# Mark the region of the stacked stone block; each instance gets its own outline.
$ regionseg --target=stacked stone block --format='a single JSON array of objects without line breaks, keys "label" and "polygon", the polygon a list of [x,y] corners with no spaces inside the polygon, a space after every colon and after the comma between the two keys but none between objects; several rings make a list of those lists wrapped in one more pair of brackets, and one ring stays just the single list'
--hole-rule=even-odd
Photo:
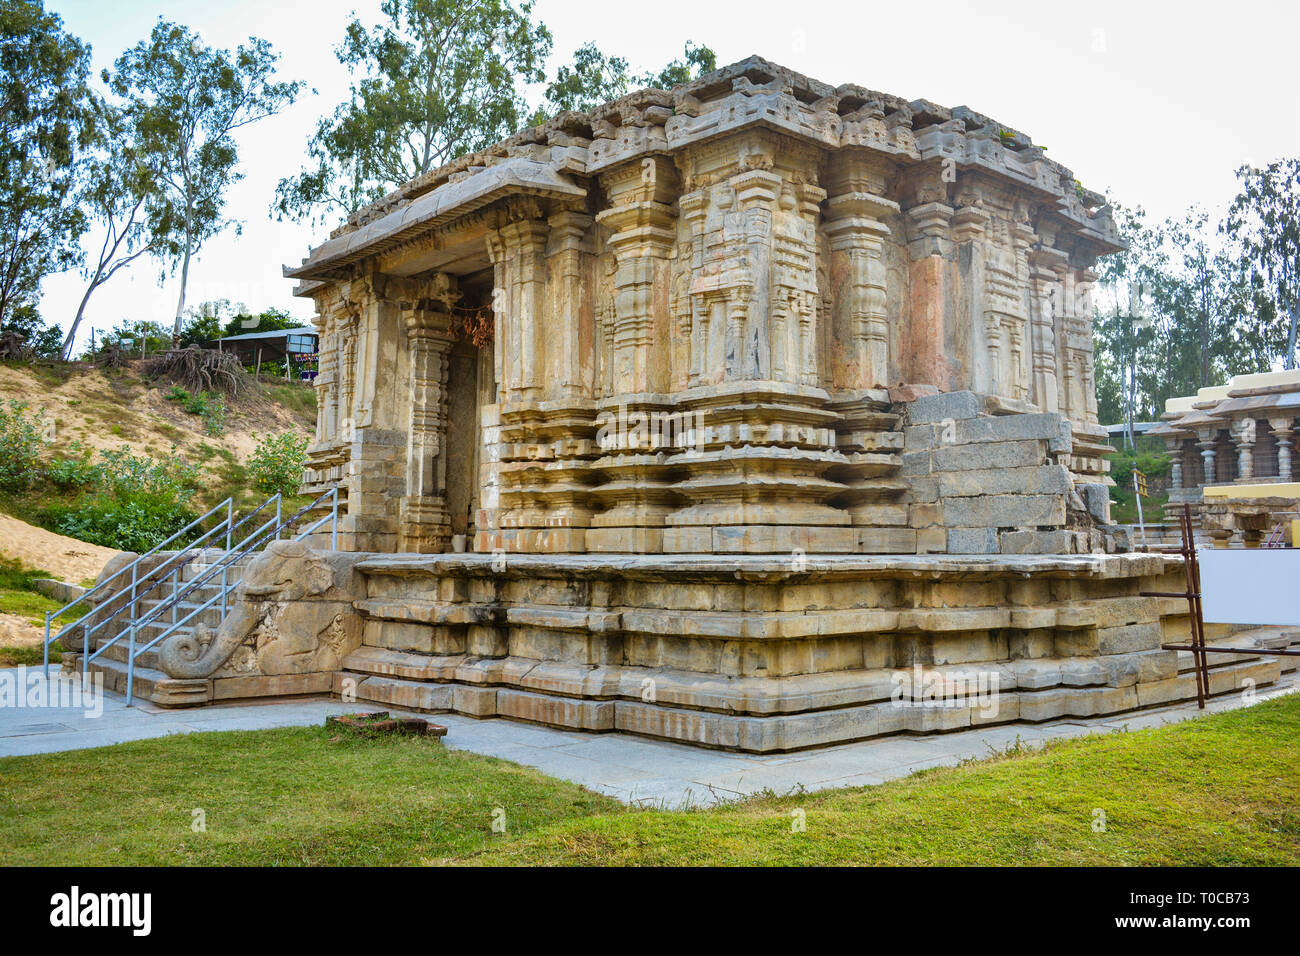
[{"label": "stacked stone block", "polygon": [[1078,484],[1066,463],[1072,452],[1072,423],[1062,414],[1022,410],[1025,406],[969,391],[923,396],[906,405],[902,475],[910,484],[910,523],[918,535],[917,553],[985,554],[1084,553],[1116,549],[1113,536],[1106,532],[1108,497],[1105,485]]}]

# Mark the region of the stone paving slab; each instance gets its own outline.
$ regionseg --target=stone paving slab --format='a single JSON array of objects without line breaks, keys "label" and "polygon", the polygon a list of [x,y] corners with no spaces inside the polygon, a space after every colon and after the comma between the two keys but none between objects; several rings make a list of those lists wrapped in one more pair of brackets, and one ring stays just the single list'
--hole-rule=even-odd
[{"label": "stone paving slab", "polygon": [[[1194,702],[1093,721],[1073,719],[1037,724],[1008,724],[934,735],[903,735],[786,754],[760,755],[717,751],[619,733],[587,734],[494,718],[479,720],[456,714],[434,714],[431,719],[450,728],[444,743],[452,749],[461,749],[523,764],[635,805],[673,808],[714,805],[763,792],[785,793],[873,785],[930,767],[955,765],[966,759],[980,759],[1015,746],[1040,747],[1048,740],[1160,726],[1198,716]],[[375,705],[349,704],[327,699],[302,699],[169,710],[149,704],[127,708],[123,697],[105,692],[98,717],[72,707],[0,707],[0,757],[74,750],[182,733],[316,725],[332,714],[375,710]],[[1274,685],[1258,690],[1258,701],[1300,690],[1294,671]],[[1248,705],[1237,694],[1211,700],[1205,712],[1213,713]]]}]

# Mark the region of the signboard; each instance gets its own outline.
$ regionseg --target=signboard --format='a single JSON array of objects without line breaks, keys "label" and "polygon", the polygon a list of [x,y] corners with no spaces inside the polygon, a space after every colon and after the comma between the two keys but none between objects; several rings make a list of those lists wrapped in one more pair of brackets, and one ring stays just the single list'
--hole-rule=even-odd
[{"label": "signboard", "polygon": [[315,336],[307,334],[292,334],[287,336],[286,341],[286,352],[292,354],[298,354],[311,353],[315,351]]},{"label": "signboard", "polygon": [[1136,469],[1134,471],[1134,489],[1138,495],[1145,496],[1149,496],[1148,487],[1148,480],[1146,474]]},{"label": "signboard", "polygon": [[1297,598],[1297,584],[1300,580],[1300,549],[1229,549],[1207,548],[1198,550],[1204,620],[1208,622],[1259,625],[1300,625],[1300,602]]}]

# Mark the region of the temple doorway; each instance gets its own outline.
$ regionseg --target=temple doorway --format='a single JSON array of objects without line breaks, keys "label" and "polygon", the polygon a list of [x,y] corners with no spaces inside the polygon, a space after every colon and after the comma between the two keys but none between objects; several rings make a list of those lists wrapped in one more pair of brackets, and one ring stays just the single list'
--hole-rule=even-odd
[{"label": "temple doorway", "polygon": [[447,357],[447,426],[445,452],[445,499],[452,535],[467,535],[471,541],[476,531],[476,517],[480,508],[480,479],[483,460],[482,413],[484,406],[495,402],[495,380],[492,335],[494,324],[490,307],[491,273],[487,272],[477,280],[462,281],[463,298],[451,312],[457,339]]}]

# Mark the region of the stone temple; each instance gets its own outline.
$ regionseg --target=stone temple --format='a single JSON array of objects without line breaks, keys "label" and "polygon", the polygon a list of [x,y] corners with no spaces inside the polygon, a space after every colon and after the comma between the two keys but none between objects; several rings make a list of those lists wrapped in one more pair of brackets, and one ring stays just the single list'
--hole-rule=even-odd
[{"label": "stone temple", "polygon": [[[315,304],[320,339],[319,416],[305,490],[341,489],[339,539],[273,545],[249,567],[234,611],[215,629],[162,644],[150,697],[171,705],[274,694],[329,692],[403,708],[514,718],[594,731],[616,730],[749,751],[780,751],[892,733],[1120,712],[1196,696],[1190,656],[1159,645],[1188,639],[1187,603],[1138,592],[1181,589],[1181,558],[1134,552],[1109,516],[1106,431],[1096,423],[1091,295],[1098,259],[1121,248],[1105,201],[1020,132],[972,110],[821,82],[753,57],[670,91],[643,90],[586,113],[567,113],[419,178],[354,215],[287,274]],[[1258,638],[1210,631],[1217,640],[1242,640],[1243,654],[1214,661],[1212,692],[1276,680],[1281,664],[1249,653]]]}]

